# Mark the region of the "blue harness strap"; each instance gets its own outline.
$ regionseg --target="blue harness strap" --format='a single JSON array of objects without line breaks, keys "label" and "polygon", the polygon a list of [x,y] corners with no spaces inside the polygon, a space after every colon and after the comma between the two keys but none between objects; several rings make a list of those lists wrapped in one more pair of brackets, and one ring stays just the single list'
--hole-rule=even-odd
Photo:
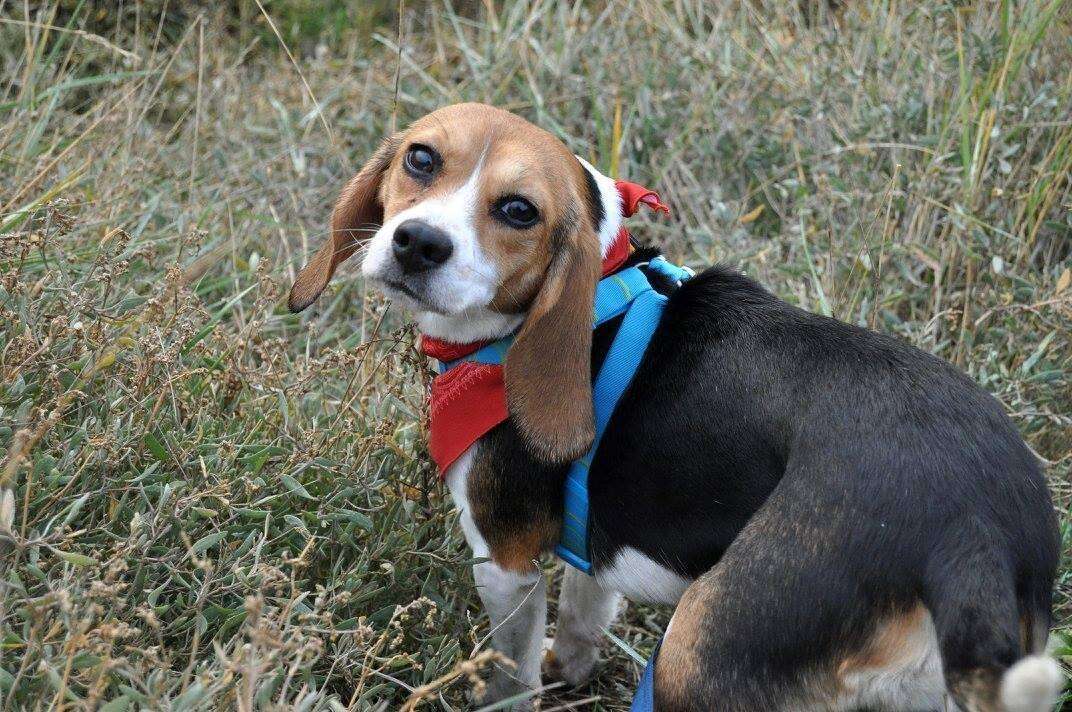
[{"label": "blue harness strap", "polygon": [[563,528],[556,554],[569,564],[591,575],[588,529],[588,473],[606,427],[620,398],[632,380],[650,340],[659,323],[667,298],[654,291],[643,272],[636,266],[601,280],[596,296],[596,326],[625,312],[625,316],[593,385],[593,404],[595,423],[595,436],[591,447],[583,457],[571,464],[565,481]]},{"label": "blue harness strap", "polygon": [[504,361],[508,350],[516,337],[512,334],[487,345],[467,356],[453,361],[445,362],[439,362],[439,373],[443,374],[464,362],[472,362],[493,365],[501,365]]},{"label": "blue harness strap", "polygon": [[649,658],[631,704],[629,712],[654,712],[654,673],[657,655],[661,646],[661,640]]},{"label": "blue harness strap", "polygon": [[[620,398],[633,379],[648,345],[660,321],[667,297],[655,291],[638,265],[603,279],[597,286],[595,305],[595,327],[624,312],[625,316],[593,385],[593,403],[595,423],[595,437],[589,451],[580,459],[571,464],[565,482],[563,528],[555,553],[570,565],[587,574],[592,574],[588,532],[589,516],[588,483],[589,470],[605,430]],[[648,268],[679,284],[693,275],[690,269],[672,265],[659,255],[648,262]]]}]

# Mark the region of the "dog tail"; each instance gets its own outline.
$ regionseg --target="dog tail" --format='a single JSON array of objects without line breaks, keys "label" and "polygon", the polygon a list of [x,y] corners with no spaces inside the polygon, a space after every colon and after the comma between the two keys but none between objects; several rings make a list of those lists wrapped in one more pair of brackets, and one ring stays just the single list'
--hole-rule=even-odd
[{"label": "dog tail", "polygon": [[1007,669],[1002,678],[1000,690],[1000,700],[1005,712],[1047,712],[1053,708],[1063,684],[1064,675],[1058,662],[1053,658],[1043,655],[1032,655],[1023,658]]},{"label": "dog tail", "polygon": [[1038,576],[1017,582],[1008,554],[1000,543],[993,540],[993,531],[969,522],[957,535],[936,548],[926,574],[925,601],[933,617],[944,668],[946,687],[960,708],[980,712],[1047,712],[1053,708],[1063,684],[1064,676],[1057,661],[1043,654],[1051,616],[1051,583],[1040,566]]}]

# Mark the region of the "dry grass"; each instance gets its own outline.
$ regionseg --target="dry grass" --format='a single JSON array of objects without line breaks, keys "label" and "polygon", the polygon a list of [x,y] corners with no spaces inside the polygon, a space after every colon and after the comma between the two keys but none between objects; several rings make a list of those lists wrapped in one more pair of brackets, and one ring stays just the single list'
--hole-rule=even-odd
[{"label": "dry grass", "polygon": [[[1072,493],[1072,209],[1072,12],[1059,0],[958,4],[850,2],[836,14],[813,6],[805,16],[778,3],[669,0],[634,3],[486,2],[456,13],[447,2],[409,3],[395,28],[391,3],[320,17],[313,2],[268,2],[293,62],[253,2],[239,1],[240,20],[176,3],[129,3],[113,14],[69,2],[0,2],[0,694],[6,709],[394,709],[424,684],[422,708],[467,709],[466,692],[492,657],[476,645],[486,632],[453,513],[424,455],[422,413],[426,371],[402,316],[351,278],[338,279],[310,316],[290,316],[281,301],[295,270],[323,238],[330,201],[384,132],[449,101],[483,100],[516,110],[552,131],[603,168],[660,188],[675,215],[637,230],[693,266],[729,260],[796,304],[880,329],[962,365],[1003,403],[1047,467],[1069,543]],[[544,709],[573,699],[583,709],[625,710],[639,670],[624,647],[647,654],[668,612],[634,606],[612,630],[620,643],[589,690],[550,693]],[[1061,572],[1056,627],[1072,628],[1068,569]]]}]

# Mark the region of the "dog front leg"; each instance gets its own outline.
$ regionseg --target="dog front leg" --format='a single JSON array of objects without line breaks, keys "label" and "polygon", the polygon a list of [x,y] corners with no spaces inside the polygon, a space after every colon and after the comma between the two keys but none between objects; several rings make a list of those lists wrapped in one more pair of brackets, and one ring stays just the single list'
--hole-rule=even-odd
[{"label": "dog front leg", "polygon": [[[473,572],[478,591],[490,619],[492,647],[514,661],[516,668],[497,664],[489,683],[487,702],[497,701],[531,690],[536,690],[540,687],[541,655],[546,623],[546,584],[543,574],[534,567],[531,573],[510,572],[490,561],[474,565]],[[516,710],[531,709],[532,700],[515,706]]]},{"label": "dog front leg", "polygon": [[[473,572],[479,595],[490,619],[491,647],[510,658],[517,666],[496,665],[488,684],[488,692],[483,702],[490,703],[540,688],[542,646],[546,627],[546,583],[535,563],[530,571],[520,573],[504,569],[492,561],[474,564]],[[468,501],[467,478],[474,448],[470,448],[448,471],[446,481],[460,515],[459,522],[475,558],[490,558],[489,546],[476,525]],[[533,709],[535,696],[512,707],[516,711]]]},{"label": "dog front leg", "polygon": [[621,595],[599,585],[594,578],[567,565],[564,572],[559,602],[555,636],[547,662],[549,675],[565,681],[571,685],[576,686],[586,681],[591,675],[598,657],[599,645],[603,638],[606,630],[617,614],[621,599]]}]

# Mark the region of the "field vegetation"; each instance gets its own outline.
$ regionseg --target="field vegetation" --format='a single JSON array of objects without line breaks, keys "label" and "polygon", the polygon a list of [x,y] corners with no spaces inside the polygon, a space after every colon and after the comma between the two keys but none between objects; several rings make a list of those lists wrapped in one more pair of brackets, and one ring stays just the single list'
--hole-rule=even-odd
[{"label": "field vegetation", "polygon": [[[495,659],[469,571],[472,560],[425,451],[424,396],[429,374],[405,315],[365,288],[350,265],[311,311],[292,316],[284,298],[296,271],[324,239],[332,199],[382,135],[439,106],[464,99],[490,102],[528,116],[606,172],[656,187],[674,211],[670,219],[635,217],[635,233],[695,268],[721,260],[745,271],[794,304],[892,334],[958,364],[1002,402],[1047,469],[1067,549],[1072,539],[1072,8],[1062,0],[798,3],[755,0],[317,2],[306,0],[87,2],[80,0],[0,0],[0,709],[318,710],[473,709],[481,672]],[[542,709],[623,710],[670,611],[632,605],[611,631],[598,677],[584,690],[546,690]],[[1055,650],[1071,657],[1072,581],[1063,567],[1055,601]]]}]

